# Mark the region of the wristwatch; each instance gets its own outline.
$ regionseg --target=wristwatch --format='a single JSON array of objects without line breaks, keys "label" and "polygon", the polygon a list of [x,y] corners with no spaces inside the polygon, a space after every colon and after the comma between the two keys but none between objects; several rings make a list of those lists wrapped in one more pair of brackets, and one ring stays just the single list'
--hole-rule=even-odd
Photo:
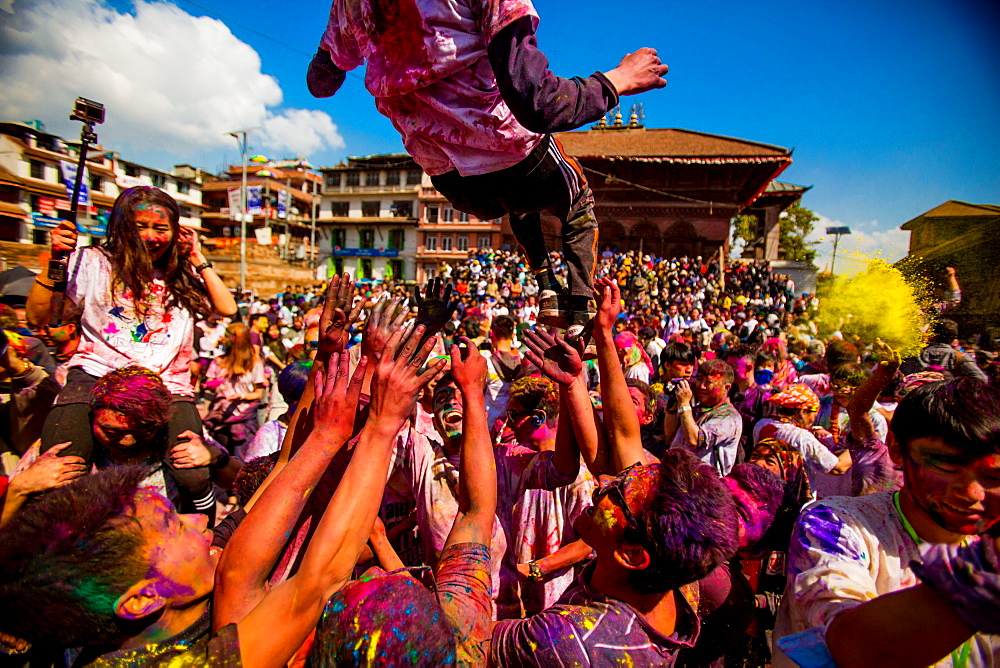
[{"label": "wristwatch", "polygon": [[544,574],[542,571],[540,566],[537,561],[534,560],[527,562],[529,570],[529,579],[535,582],[541,582],[544,578]]},{"label": "wristwatch", "polygon": [[214,266],[209,260],[195,267],[195,273],[199,274],[205,269],[210,268]]}]

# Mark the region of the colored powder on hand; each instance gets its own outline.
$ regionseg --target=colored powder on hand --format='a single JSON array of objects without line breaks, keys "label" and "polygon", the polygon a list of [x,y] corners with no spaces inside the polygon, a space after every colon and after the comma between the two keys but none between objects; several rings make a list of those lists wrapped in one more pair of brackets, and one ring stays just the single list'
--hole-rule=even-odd
[{"label": "colored powder on hand", "polygon": [[908,282],[897,268],[880,259],[869,261],[868,270],[846,279],[837,279],[819,290],[820,305],[821,335],[827,336],[838,330],[847,335],[857,335],[870,344],[877,336],[901,353],[904,357],[915,354],[925,345],[920,326],[925,325],[928,300],[926,287],[914,282]]}]

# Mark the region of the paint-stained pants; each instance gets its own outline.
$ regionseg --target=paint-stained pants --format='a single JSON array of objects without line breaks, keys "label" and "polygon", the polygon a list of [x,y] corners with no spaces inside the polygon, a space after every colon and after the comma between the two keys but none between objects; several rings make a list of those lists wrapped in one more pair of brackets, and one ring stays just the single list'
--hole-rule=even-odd
[{"label": "paint-stained pants", "polygon": [[472,214],[483,220],[492,220],[508,214],[512,231],[528,260],[530,267],[536,271],[548,266],[548,253],[541,225],[541,212],[549,212],[561,221],[561,251],[568,270],[568,293],[574,295],[592,297],[592,281],[596,260],[597,236],[597,221],[594,212],[594,198],[579,163],[564,152],[560,143],[553,136],[547,135],[529,156],[514,166],[487,174],[463,177],[456,171],[431,177],[435,188],[450,201],[456,209]]}]

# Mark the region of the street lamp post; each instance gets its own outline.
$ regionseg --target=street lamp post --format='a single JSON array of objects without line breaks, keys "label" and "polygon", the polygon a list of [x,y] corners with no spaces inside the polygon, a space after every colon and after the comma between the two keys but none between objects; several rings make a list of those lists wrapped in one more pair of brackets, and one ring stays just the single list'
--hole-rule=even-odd
[{"label": "street lamp post", "polygon": [[237,140],[241,154],[242,176],[241,192],[240,231],[240,290],[246,292],[246,257],[247,191],[247,136],[248,132],[259,129],[259,127],[253,127],[227,133]]},{"label": "street lamp post", "polygon": [[845,226],[841,227],[826,227],[826,234],[834,236],[833,254],[831,261],[831,276],[834,276],[835,262],[840,238],[845,235],[850,235],[851,231],[850,227]]}]

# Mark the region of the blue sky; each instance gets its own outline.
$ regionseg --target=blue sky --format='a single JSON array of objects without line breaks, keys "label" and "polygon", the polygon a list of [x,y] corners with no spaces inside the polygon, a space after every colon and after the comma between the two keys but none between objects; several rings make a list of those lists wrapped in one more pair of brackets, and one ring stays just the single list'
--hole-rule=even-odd
[{"label": "blue sky", "polygon": [[[539,41],[557,75],[572,76],[613,68],[624,54],[644,45],[657,48],[670,69],[668,88],[625,100],[644,103],[647,127],[676,127],[727,135],[795,148],[794,161],[781,180],[813,186],[803,203],[824,217],[820,224],[846,224],[859,233],[840,248],[883,251],[892,260],[905,253],[906,235],[895,228],[947,199],[1000,204],[1000,51],[994,41],[1000,27],[1000,4],[984,0],[812,3],[793,2],[749,3],[732,0],[709,3],[534,1],[541,18]],[[335,98],[315,101],[305,88],[304,71],[325,25],[328,3],[305,0],[295,4],[226,0],[145,4],[121,1],[0,0],[0,10],[14,13],[16,33],[0,31],[0,88],[6,88],[0,114],[4,118],[42,118],[55,133],[74,134],[79,130],[63,120],[74,96],[83,95],[108,103],[108,123],[100,129],[102,141],[132,158],[162,168],[184,161],[213,171],[238,158],[235,144],[224,131],[259,124],[267,129],[250,137],[258,151],[276,159],[306,149],[314,165],[332,165],[344,156],[402,150],[396,130],[376,112],[357,71]],[[101,46],[52,52],[53,22],[30,17],[35,12]],[[75,75],[73,68],[89,60],[88,74]],[[285,47],[243,26],[265,33]]]}]

